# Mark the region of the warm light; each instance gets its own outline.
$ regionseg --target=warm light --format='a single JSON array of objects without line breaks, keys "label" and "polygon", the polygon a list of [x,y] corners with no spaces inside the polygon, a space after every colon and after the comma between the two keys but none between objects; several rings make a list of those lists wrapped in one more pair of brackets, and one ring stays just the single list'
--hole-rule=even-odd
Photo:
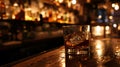
[{"label": "warm light", "polygon": [[108,26],[106,26],[105,29],[108,30],[111,28]]},{"label": "warm light", "polygon": [[76,4],[76,0],[72,0],[72,4]]},{"label": "warm light", "polygon": [[15,19],[15,15],[12,15],[12,19]]},{"label": "warm light", "polygon": [[120,47],[119,49],[120,46],[116,45],[115,49],[113,50],[115,50],[115,54],[116,56],[120,56]]},{"label": "warm light", "polygon": [[96,40],[95,43],[96,48],[95,46],[96,57],[98,58],[102,57],[104,53],[104,45],[103,47],[104,43],[100,40]]},{"label": "warm light", "polygon": [[118,60],[119,57],[120,60],[120,40],[118,39],[114,39],[116,40],[113,40],[114,45],[113,46],[113,51],[115,55],[115,56]]},{"label": "warm light", "polygon": [[73,58],[74,57],[69,54],[68,58],[70,59],[68,60],[72,60]]},{"label": "warm light", "polygon": [[65,0],[54,0],[57,2],[61,3]]},{"label": "warm light", "polygon": [[31,1],[31,6],[29,7],[33,10],[30,11],[33,13],[37,13],[39,10],[38,6],[39,6],[37,2],[33,1]]},{"label": "warm light", "polygon": [[118,27],[118,30],[120,30],[120,24]]},{"label": "warm light", "polygon": [[71,2],[68,2],[68,7],[71,7]]},{"label": "warm light", "polygon": [[97,52],[97,55],[99,57],[103,56],[102,55],[102,50],[100,49],[95,51]]},{"label": "warm light", "polygon": [[65,49],[61,50],[60,53],[59,60],[61,60],[60,65],[60,67],[65,67]]},{"label": "warm light", "polygon": [[13,6],[17,7],[18,5],[18,3],[14,3]]},{"label": "warm light", "polygon": [[32,17],[31,8],[25,8],[25,20],[33,20]]},{"label": "warm light", "polygon": [[33,20],[33,18],[31,17],[26,15],[25,18],[25,20]]},{"label": "warm light", "polygon": [[102,6],[104,7],[102,8],[107,9],[107,6],[105,5]]},{"label": "warm light", "polygon": [[90,32],[90,26],[88,26],[87,31],[88,32]]},{"label": "warm light", "polygon": [[112,6],[115,10],[119,10],[119,6],[118,3],[113,3]]},{"label": "warm light", "polygon": [[96,27],[92,27],[92,35],[95,36],[103,36],[104,34],[104,27],[102,26],[94,26]]},{"label": "warm light", "polygon": [[92,1],[90,0],[85,1],[88,3],[89,3]]},{"label": "warm light", "polygon": [[117,24],[113,24],[113,27],[116,28],[117,26]]},{"label": "warm light", "polygon": [[59,3],[62,3],[64,1],[62,0],[58,0]]},{"label": "warm light", "polygon": [[101,45],[98,43],[97,42],[96,49],[96,50],[100,50],[101,49]]},{"label": "warm light", "polygon": [[9,8],[8,4],[7,6],[6,4],[6,8]]},{"label": "warm light", "polygon": [[98,19],[101,19],[102,17],[102,15],[100,15],[99,14]]},{"label": "warm light", "polygon": [[115,10],[119,10],[119,5],[117,3],[114,8]]},{"label": "warm light", "polygon": [[31,8],[27,8],[26,11],[31,11]]},{"label": "warm light", "polygon": [[109,19],[112,20],[113,18],[113,16],[109,16]]},{"label": "warm light", "polygon": [[112,7],[115,7],[115,3],[114,4],[113,2]]},{"label": "warm light", "polygon": [[106,34],[110,34],[110,27],[108,26],[105,27],[105,32]]},{"label": "warm light", "polygon": [[43,8],[44,6],[44,4],[40,2],[39,3],[39,8]]}]

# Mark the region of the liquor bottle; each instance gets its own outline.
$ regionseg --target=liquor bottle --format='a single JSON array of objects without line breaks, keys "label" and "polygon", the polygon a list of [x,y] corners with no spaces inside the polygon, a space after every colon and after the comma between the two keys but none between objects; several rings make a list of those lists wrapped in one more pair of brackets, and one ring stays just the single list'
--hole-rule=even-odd
[{"label": "liquor bottle", "polygon": [[28,32],[27,37],[29,39],[34,39],[35,37],[35,32],[32,26],[30,26],[30,28]]},{"label": "liquor bottle", "polygon": [[16,39],[17,41],[21,41],[23,39],[22,32],[19,27],[16,31],[17,32],[16,35]]},{"label": "liquor bottle", "polygon": [[23,33],[22,31],[23,40],[26,40],[27,39],[28,31],[26,25],[23,25]]},{"label": "liquor bottle", "polygon": [[5,14],[5,5],[3,1],[1,0],[0,1],[0,19],[3,19],[3,15]]},{"label": "liquor bottle", "polygon": [[12,41],[13,39],[13,34],[10,30],[8,33],[8,41]]}]

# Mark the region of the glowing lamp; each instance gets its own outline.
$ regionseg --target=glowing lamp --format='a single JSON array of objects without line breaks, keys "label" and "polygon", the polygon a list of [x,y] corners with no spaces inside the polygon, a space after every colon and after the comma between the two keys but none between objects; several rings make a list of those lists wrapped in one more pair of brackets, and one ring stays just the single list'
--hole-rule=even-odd
[{"label": "glowing lamp", "polygon": [[104,36],[104,26],[93,26],[92,29],[92,36],[95,37],[100,37]]}]

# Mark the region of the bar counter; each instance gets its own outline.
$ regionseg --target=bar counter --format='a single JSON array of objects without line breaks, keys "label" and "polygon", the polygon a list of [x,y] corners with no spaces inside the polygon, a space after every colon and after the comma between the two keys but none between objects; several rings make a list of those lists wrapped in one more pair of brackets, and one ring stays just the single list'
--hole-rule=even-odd
[{"label": "bar counter", "polygon": [[0,66],[3,65],[8,64],[12,62],[17,61],[24,58],[40,53],[46,51],[60,46],[63,45],[63,37],[61,32],[63,31],[59,30],[56,30],[58,31],[46,32],[39,32],[36,34],[36,38],[32,39],[28,39],[20,41],[9,41],[1,43],[0,48]]},{"label": "bar counter", "polygon": [[120,57],[119,54],[117,54],[111,51],[112,50],[111,48],[112,46],[110,45],[114,45],[113,46],[117,44],[120,44],[120,39],[118,38],[105,38],[107,39],[102,39],[104,43],[104,45],[110,46],[105,50],[110,49],[107,52],[107,56],[105,56],[104,60],[99,61],[103,63],[101,63],[97,62],[97,61],[98,60],[91,55],[90,57],[86,57],[90,59],[83,61],[82,61],[78,59],[75,55],[70,55],[66,54],[65,50],[65,46],[62,46],[53,50],[47,51],[49,52],[45,52],[42,54],[38,54],[28,58],[24,59],[23,59],[19,61],[13,62],[15,63],[8,64],[5,66],[18,67],[120,67],[120,59],[119,61]]}]

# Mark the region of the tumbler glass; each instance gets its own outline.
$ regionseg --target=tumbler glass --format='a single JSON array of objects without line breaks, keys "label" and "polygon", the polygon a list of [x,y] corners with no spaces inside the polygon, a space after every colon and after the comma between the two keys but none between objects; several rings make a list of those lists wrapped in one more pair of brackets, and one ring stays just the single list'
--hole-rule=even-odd
[{"label": "tumbler glass", "polygon": [[65,26],[63,27],[64,41],[65,48],[66,60],[67,60],[66,67],[71,67],[73,66],[69,66],[69,63],[67,66],[67,62],[68,63],[72,60],[71,65],[72,64],[75,66],[73,67],[78,67],[80,65],[74,62],[73,64],[72,62],[74,61],[78,61],[83,62],[87,60],[88,60],[88,59],[90,55],[88,54],[90,54],[89,49],[90,49],[89,45],[90,33],[90,25],[67,25],[69,26]]}]

